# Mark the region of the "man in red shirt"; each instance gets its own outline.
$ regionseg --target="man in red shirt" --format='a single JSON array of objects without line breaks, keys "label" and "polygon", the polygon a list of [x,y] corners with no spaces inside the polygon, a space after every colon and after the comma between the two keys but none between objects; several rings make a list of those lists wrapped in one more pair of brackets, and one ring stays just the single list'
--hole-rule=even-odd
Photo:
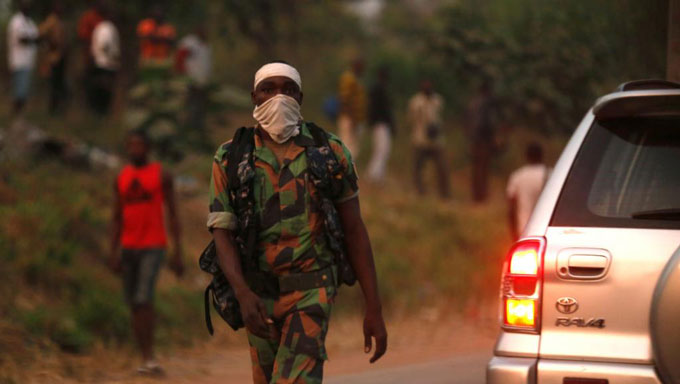
[{"label": "man in red shirt", "polygon": [[[148,161],[149,140],[142,131],[134,131],[128,135],[126,143],[127,152],[131,162],[122,169],[114,184],[115,202],[113,216],[112,251],[109,262],[113,271],[122,273],[126,301],[132,307],[132,326],[144,361],[137,372],[144,374],[159,374],[163,371],[153,357],[153,334],[154,322],[153,295],[157,274],[164,258],[166,245],[166,233],[164,223],[164,208],[167,208],[170,227],[174,241],[174,255],[169,265],[178,277],[182,275],[184,267],[181,255],[180,227],[175,204],[172,177],[162,170],[160,163]],[[118,251],[122,245],[122,253]]]},{"label": "man in red shirt", "polygon": [[103,19],[101,11],[103,4],[101,0],[93,1],[90,6],[81,16],[77,25],[77,35],[81,45],[82,57],[84,66],[88,67],[92,64],[92,60],[90,51],[92,35],[95,28]]}]

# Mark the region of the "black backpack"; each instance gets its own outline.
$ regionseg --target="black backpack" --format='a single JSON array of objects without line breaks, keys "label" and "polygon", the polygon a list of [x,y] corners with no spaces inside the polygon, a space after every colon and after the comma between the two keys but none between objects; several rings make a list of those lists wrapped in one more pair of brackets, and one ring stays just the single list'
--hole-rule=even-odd
[{"label": "black backpack", "polygon": [[[252,190],[255,169],[253,157],[255,128],[242,127],[237,130],[231,143],[226,152],[227,160],[226,174],[228,181],[228,190],[230,202],[237,216],[238,224],[234,238],[239,251],[242,269],[246,280],[255,293],[260,294],[271,289],[271,276],[266,276],[259,271],[257,258],[254,253],[259,227],[259,218],[255,211],[255,202]],[[328,133],[313,123],[306,123],[314,139],[315,146],[307,147],[306,153],[311,181],[319,192],[318,209],[323,212],[326,240],[334,255],[333,263],[337,269],[338,276],[337,283],[352,286],[356,281],[355,274],[346,257],[341,223],[333,202],[342,191],[343,174],[342,169],[328,141]],[[212,335],[214,331],[210,314],[210,300],[217,313],[235,330],[244,326],[238,302],[231,286],[219,266],[215,244],[212,240],[199,257],[199,268],[213,276],[211,283],[207,286],[204,294],[205,318],[208,331]],[[356,188],[356,177],[346,179]]]}]

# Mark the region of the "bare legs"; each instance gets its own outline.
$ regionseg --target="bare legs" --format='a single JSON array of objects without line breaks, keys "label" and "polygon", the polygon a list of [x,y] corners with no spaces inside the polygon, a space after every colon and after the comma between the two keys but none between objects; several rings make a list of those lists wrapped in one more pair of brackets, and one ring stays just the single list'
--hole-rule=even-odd
[{"label": "bare legs", "polygon": [[153,360],[153,341],[155,320],[155,316],[152,304],[140,304],[134,306],[132,310],[132,326],[135,336],[137,342],[145,362]]}]

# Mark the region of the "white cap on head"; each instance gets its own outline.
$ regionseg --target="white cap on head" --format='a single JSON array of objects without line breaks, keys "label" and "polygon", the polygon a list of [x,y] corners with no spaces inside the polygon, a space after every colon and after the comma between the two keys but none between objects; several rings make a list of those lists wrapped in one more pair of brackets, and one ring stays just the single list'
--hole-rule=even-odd
[{"label": "white cap on head", "polygon": [[274,63],[270,63],[263,66],[256,72],[255,76],[253,89],[256,89],[258,84],[265,79],[270,77],[281,76],[289,78],[295,82],[299,87],[302,91],[302,85],[301,78],[299,72],[295,68],[288,64],[276,62]]}]

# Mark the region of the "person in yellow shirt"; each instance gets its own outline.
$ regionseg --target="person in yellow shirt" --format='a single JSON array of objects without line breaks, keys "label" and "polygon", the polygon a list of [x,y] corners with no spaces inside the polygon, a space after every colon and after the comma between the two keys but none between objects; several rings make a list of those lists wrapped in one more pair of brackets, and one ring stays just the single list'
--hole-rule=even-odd
[{"label": "person in yellow shirt", "polygon": [[364,121],[366,116],[366,93],[362,84],[359,79],[363,73],[364,69],[364,62],[360,59],[356,59],[352,64],[351,68],[347,70],[341,75],[339,83],[339,91],[340,109],[337,122],[339,137],[345,144],[350,151],[354,159],[358,158],[359,152],[358,133],[360,126]]}]

